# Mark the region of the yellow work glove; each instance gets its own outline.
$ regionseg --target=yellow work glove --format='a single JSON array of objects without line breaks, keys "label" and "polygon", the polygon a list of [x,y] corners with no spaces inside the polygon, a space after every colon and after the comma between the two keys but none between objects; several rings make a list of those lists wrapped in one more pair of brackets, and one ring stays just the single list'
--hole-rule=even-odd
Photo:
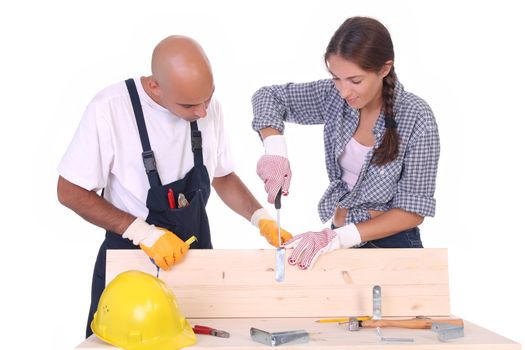
[{"label": "yellow work glove", "polygon": [[293,236],[289,232],[285,230],[281,227],[281,243],[278,242],[278,227],[277,223],[269,214],[264,208],[260,208],[253,213],[251,218],[251,222],[254,226],[258,227],[262,236],[272,245],[276,247],[280,247],[284,243],[291,239]]},{"label": "yellow work glove", "polygon": [[132,240],[135,245],[139,245],[142,250],[154,261],[156,265],[164,270],[168,270],[170,266],[182,260],[183,256],[189,250],[189,245],[187,244],[170,231],[147,223],[143,220],[138,218],[124,231],[123,237]]}]

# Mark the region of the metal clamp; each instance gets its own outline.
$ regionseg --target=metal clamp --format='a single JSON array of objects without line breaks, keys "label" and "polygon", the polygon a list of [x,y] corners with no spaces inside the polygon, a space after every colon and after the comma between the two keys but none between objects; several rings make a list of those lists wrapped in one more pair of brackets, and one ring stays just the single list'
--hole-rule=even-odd
[{"label": "metal clamp", "polygon": [[373,312],[372,319],[375,320],[380,320],[381,318],[381,288],[378,284],[373,287]]},{"label": "metal clamp", "polygon": [[442,342],[446,342],[450,340],[459,338],[464,337],[464,327],[460,326],[451,325],[446,323],[432,323],[431,330],[437,333],[438,337],[438,340]]},{"label": "metal clamp", "polygon": [[[373,311],[372,320],[381,320],[382,315],[381,308],[381,288],[378,284],[373,287]],[[383,337],[380,327],[377,327],[376,330],[377,334],[382,342],[414,342],[414,338],[405,338]]]},{"label": "metal clamp", "polygon": [[270,333],[256,328],[250,328],[250,333],[252,340],[269,346],[278,346],[287,343],[293,342],[294,344],[303,343],[307,343],[309,340],[309,334],[305,330],[301,330]]},{"label": "metal clamp", "polygon": [[412,338],[401,338],[387,337],[383,337],[380,326],[379,328],[378,326],[376,329],[377,334],[380,338],[381,341],[386,342],[414,342],[414,339]]}]

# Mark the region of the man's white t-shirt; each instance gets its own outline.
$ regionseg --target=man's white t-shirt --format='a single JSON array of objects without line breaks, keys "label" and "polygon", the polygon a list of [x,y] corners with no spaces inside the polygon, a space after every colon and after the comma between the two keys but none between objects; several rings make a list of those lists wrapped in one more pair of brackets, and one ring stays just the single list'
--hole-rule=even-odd
[{"label": "man's white t-shirt", "polygon": [[[147,218],[148,212],[146,205],[147,193],[150,187],[143,163],[141,142],[129,95],[124,80],[103,90],[91,101],[69,146],[58,167],[59,174],[67,180],[87,190],[99,191],[104,188],[104,198],[118,208],[140,218]],[[135,81],[141,102],[151,147],[155,156],[157,168],[162,184],[166,184],[183,178],[194,165],[193,153],[191,147],[190,122],[176,116],[152,100],[145,92],[138,77]],[[219,102],[212,98],[207,110],[207,116],[198,120],[198,127],[202,135],[203,159],[211,180],[215,177],[225,176],[235,170],[224,128],[222,111]]]}]

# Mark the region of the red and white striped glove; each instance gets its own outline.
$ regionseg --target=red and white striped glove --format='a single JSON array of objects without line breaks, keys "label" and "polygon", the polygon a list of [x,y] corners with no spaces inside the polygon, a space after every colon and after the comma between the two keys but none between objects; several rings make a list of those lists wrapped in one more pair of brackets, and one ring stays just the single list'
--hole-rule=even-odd
[{"label": "red and white striped glove", "polygon": [[282,195],[288,195],[291,178],[291,170],[289,161],[287,157],[286,143],[283,135],[273,135],[265,138],[263,142],[265,147],[265,154],[259,160],[257,164],[257,174],[263,181],[265,185],[265,190],[268,194],[268,202],[273,204],[280,189],[282,189]]},{"label": "red and white striped glove", "polygon": [[333,230],[327,228],[319,232],[310,231],[296,236],[284,244],[284,248],[295,248],[288,259],[289,265],[297,265],[301,269],[310,269],[314,264],[320,255],[338,249],[353,247],[361,243],[361,238],[359,232],[354,224],[352,224]]}]

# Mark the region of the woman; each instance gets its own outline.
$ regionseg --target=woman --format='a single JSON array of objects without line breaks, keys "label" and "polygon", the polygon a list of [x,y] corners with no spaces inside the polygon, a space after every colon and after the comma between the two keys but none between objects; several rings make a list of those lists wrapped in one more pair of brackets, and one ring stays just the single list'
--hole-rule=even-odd
[{"label": "woman", "polygon": [[257,172],[264,182],[269,202],[273,202],[279,190],[287,195],[291,174],[283,133],[284,121],[302,124],[324,124],[324,137],[326,165],[330,183],[319,203],[319,214],[323,223],[332,218],[332,226],[319,232],[306,232],[287,242],[286,246],[294,248],[288,262],[304,270],[311,267],[319,255],[336,249],[353,247],[376,248],[423,248],[418,227],[426,216],[433,216],[435,211],[434,191],[439,153],[439,139],[437,126],[432,111],[424,100],[404,90],[394,71],[394,51],[389,31],[379,22],[373,18],[354,17],[346,20],[330,39],[325,55],[325,62],[332,79],[300,84],[290,84],[265,87],[257,91],[252,99],[254,114],[253,126],[263,139],[266,154],[258,161]]}]

